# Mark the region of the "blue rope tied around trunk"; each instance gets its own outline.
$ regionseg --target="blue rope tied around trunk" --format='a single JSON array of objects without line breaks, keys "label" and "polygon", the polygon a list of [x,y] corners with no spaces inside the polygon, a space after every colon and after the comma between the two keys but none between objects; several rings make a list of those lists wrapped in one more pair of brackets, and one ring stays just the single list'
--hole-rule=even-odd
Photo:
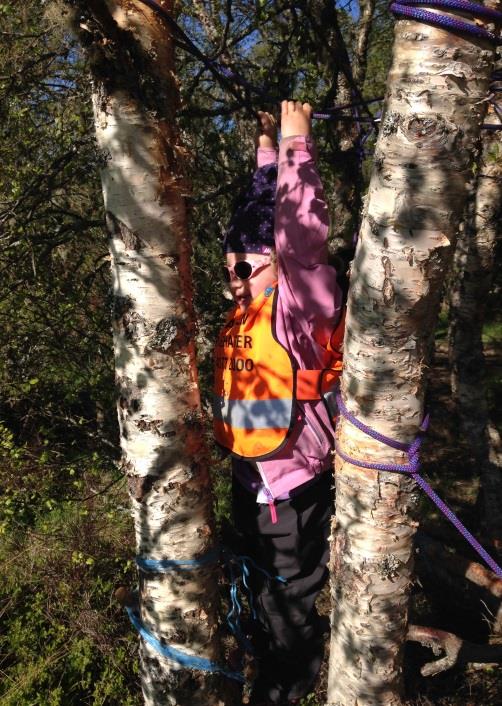
[{"label": "blue rope tied around trunk", "polygon": [[243,674],[226,668],[209,659],[189,654],[171,646],[164,644],[154,636],[152,632],[146,628],[141,619],[138,612],[130,606],[125,606],[132,624],[145,641],[149,644],[162,656],[177,663],[183,667],[200,671],[215,673],[219,673],[226,677],[244,684],[245,679]]},{"label": "blue rope tied around trunk", "polygon": [[[230,609],[227,614],[227,625],[243,649],[252,654],[253,650],[251,643],[242,631],[240,617],[242,609],[238,594],[238,580],[240,576],[248,597],[249,607],[253,618],[257,619],[252,590],[248,581],[250,574],[250,567],[264,574],[268,579],[288,583],[282,576],[274,576],[256,564],[251,557],[243,555],[237,555],[225,548],[216,548],[197,558],[176,560],[172,559],[155,560],[140,556],[136,557],[136,563],[139,569],[145,572],[153,572],[163,573],[179,570],[187,570],[203,568],[217,561],[222,557],[229,571],[230,581]],[[144,625],[137,610],[131,606],[126,607],[131,623],[145,640],[162,656],[175,662],[186,668],[209,672],[216,672],[241,683],[245,681],[243,674],[226,668],[208,659],[189,654],[162,642]]]}]

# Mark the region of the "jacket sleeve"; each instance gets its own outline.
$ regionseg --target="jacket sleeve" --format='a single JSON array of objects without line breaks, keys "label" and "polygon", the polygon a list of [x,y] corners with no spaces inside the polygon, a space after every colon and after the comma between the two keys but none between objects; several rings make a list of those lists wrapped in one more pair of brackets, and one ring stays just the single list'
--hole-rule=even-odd
[{"label": "jacket sleeve", "polygon": [[336,282],[336,270],[327,264],[327,240],[329,225],[328,211],[320,178],[315,161],[315,147],[310,137],[296,136],[281,141],[279,156],[276,209],[275,214],[275,236],[278,266],[279,296],[289,334],[298,340],[313,339],[323,347],[327,346],[334,327],[340,317],[342,298],[341,292]]},{"label": "jacket sleeve", "polygon": [[259,168],[265,166],[269,164],[277,163],[278,157],[277,150],[270,148],[262,148],[258,147],[256,153],[256,167]]}]

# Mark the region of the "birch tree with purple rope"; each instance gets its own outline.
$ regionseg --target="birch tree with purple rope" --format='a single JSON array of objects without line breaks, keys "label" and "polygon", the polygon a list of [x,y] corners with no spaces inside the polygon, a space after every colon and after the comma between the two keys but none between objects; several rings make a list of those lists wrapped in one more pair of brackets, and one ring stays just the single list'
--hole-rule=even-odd
[{"label": "birch tree with purple rope", "polygon": [[[408,599],[413,579],[413,537],[417,526],[416,507],[420,491],[407,474],[372,469],[371,464],[406,466],[410,461],[404,447],[415,440],[423,418],[429,343],[436,321],[442,285],[450,263],[484,111],[496,41],[494,20],[502,17],[483,8],[465,19],[466,3],[426,11],[401,3],[395,11],[410,18],[396,22],[393,61],[358,246],[352,269],[344,353],[343,398],[349,414],[386,438],[398,441],[398,448],[383,443],[341,415],[338,427],[338,454],[336,462],[336,513],[332,536],[332,633],[327,704],[331,706],[402,706],[403,700],[403,649],[407,634]],[[434,26],[447,11],[444,27]],[[427,3],[435,8],[446,3]],[[414,640],[420,630],[410,633]]]}]

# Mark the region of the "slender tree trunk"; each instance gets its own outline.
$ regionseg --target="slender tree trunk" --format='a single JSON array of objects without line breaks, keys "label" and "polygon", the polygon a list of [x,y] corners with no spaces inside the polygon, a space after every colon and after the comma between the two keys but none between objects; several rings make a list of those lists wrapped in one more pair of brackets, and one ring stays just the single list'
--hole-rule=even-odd
[{"label": "slender tree trunk", "polygon": [[[454,244],[483,109],[494,52],[488,42],[451,34],[430,26],[410,21],[396,22],[393,66],[390,71],[385,109],[375,154],[375,161],[351,280],[344,354],[343,394],[348,409],[367,425],[396,440],[409,443],[415,437],[424,412],[426,353],[437,315],[440,293]],[[403,647],[406,635],[408,599],[413,570],[412,541],[416,523],[410,515],[420,493],[407,475],[365,470],[336,457],[337,508],[332,544],[332,633],[328,693],[329,706],[397,706],[402,704]],[[369,437],[342,418],[337,433],[339,447],[347,454],[363,461],[406,464],[407,456]]]},{"label": "slender tree trunk", "polygon": [[[333,161],[341,172],[333,193],[333,221],[335,229],[335,236],[342,241],[345,246],[351,247],[358,229],[363,196],[362,151],[360,130],[356,120],[352,122],[341,122],[337,127],[338,149]],[[366,73],[369,37],[372,20],[375,8],[375,0],[365,0],[360,3],[360,16],[355,32],[356,32],[352,71],[353,78],[358,87],[362,89]],[[341,105],[353,103],[355,99],[344,73],[339,73],[338,80],[336,103]],[[353,117],[353,111],[349,109],[343,111],[343,115]],[[361,105],[358,109],[360,113],[365,115]],[[340,241],[334,245],[341,245]]]},{"label": "slender tree trunk", "polygon": [[[127,0],[78,2],[78,11],[72,10],[74,25],[89,56],[94,83],[93,98],[97,139],[103,155],[102,185],[111,243],[113,294],[113,325],[119,418],[123,458],[129,483],[138,554],[153,559],[191,559],[205,554],[214,542],[206,451],[204,447],[195,361],[190,254],[180,163],[181,151],[173,121],[179,95],[174,74],[173,46],[169,32],[156,15],[140,3]],[[220,661],[217,633],[217,594],[215,566],[202,569],[173,571],[165,574],[142,573],[140,577],[140,611],[143,624],[159,639],[186,653]],[[148,643],[141,641],[141,680],[145,703],[150,706],[223,704],[221,678],[201,671],[190,671],[160,656]],[[162,2],[167,11],[173,12],[173,0]]]},{"label": "slender tree trunk", "polygon": [[362,88],[366,75],[368,53],[370,32],[375,9],[376,0],[360,0],[359,4],[360,10],[360,17],[358,21],[354,57],[353,75],[356,82]]},{"label": "slender tree trunk", "polygon": [[[496,241],[500,231],[500,218],[502,214],[502,143],[499,132],[487,132],[483,136],[475,192],[468,208],[468,214],[457,245],[454,263],[454,275],[450,297],[449,353],[450,360],[452,391],[456,402],[462,433],[470,447],[481,478],[483,518],[490,536],[498,550],[502,549],[502,513],[501,508],[502,492],[496,445],[490,435],[490,424],[485,379],[485,359],[483,349],[482,336],[487,298],[492,285]],[[498,123],[497,116],[492,112],[487,119],[489,123]]]}]

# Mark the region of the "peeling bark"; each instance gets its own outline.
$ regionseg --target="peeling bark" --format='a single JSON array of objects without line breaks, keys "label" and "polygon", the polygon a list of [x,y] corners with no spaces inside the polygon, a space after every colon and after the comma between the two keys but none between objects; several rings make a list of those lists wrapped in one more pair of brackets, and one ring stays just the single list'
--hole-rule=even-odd
[{"label": "peeling bark", "polygon": [[[423,416],[427,352],[437,316],[441,289],[452,252],[480,125],[495,51],[487,42],[455,35],[419,22],[403,20],[396,22],[393,64],[390,73],[384,114],[375,152],[375,162],[351,277],[344,354],[342,389],[347,408],[359,419],[386,436],[408,443],[414,439]],[[408,599],[413,567],[412,539],[417,525],[412,516],[419,492],[409,477],[401,474],[365,470],[336,457],[336,486],[337,506],[332,555],[332,587],[333,603],[331,648],[327,703],[331,706],[398,706],[402,705],[403,646],[406,638]],[[407,456],[365,435],[343,418],[337,428],[338,444],[347,455],[364,461],[398,464],[408,463]]]},{"label": "peeling bark", "polygon": [[[93,100],[97,140],[103,155],[102,183],[112,257],[113,325],[119,423],[123,456],[130,491],[138,554],[153,559],[187,560],[204,555],[214,543],[207,454],[205,449],[195,359],[190,256],[181,165],[183,154],[173,122],[179,94],[173,71],[174,62],[173,45],[168,30],[148,7],[130,0],[89,1],[72,10],[74,26],[89,56],[94,82]],[[217,573],[213,565],[188,571],[174,570],[164,574],[144,573],[140,574],[139,606],[143,623],[156,637],[186,653],[221,662],[217,629]],[[147,642],[141,642],[141,681],[146,706],[224,704],[229,697],[221,676],[188,670],[161,657]],[[172,13],[173,1],[160,3]]]}]

